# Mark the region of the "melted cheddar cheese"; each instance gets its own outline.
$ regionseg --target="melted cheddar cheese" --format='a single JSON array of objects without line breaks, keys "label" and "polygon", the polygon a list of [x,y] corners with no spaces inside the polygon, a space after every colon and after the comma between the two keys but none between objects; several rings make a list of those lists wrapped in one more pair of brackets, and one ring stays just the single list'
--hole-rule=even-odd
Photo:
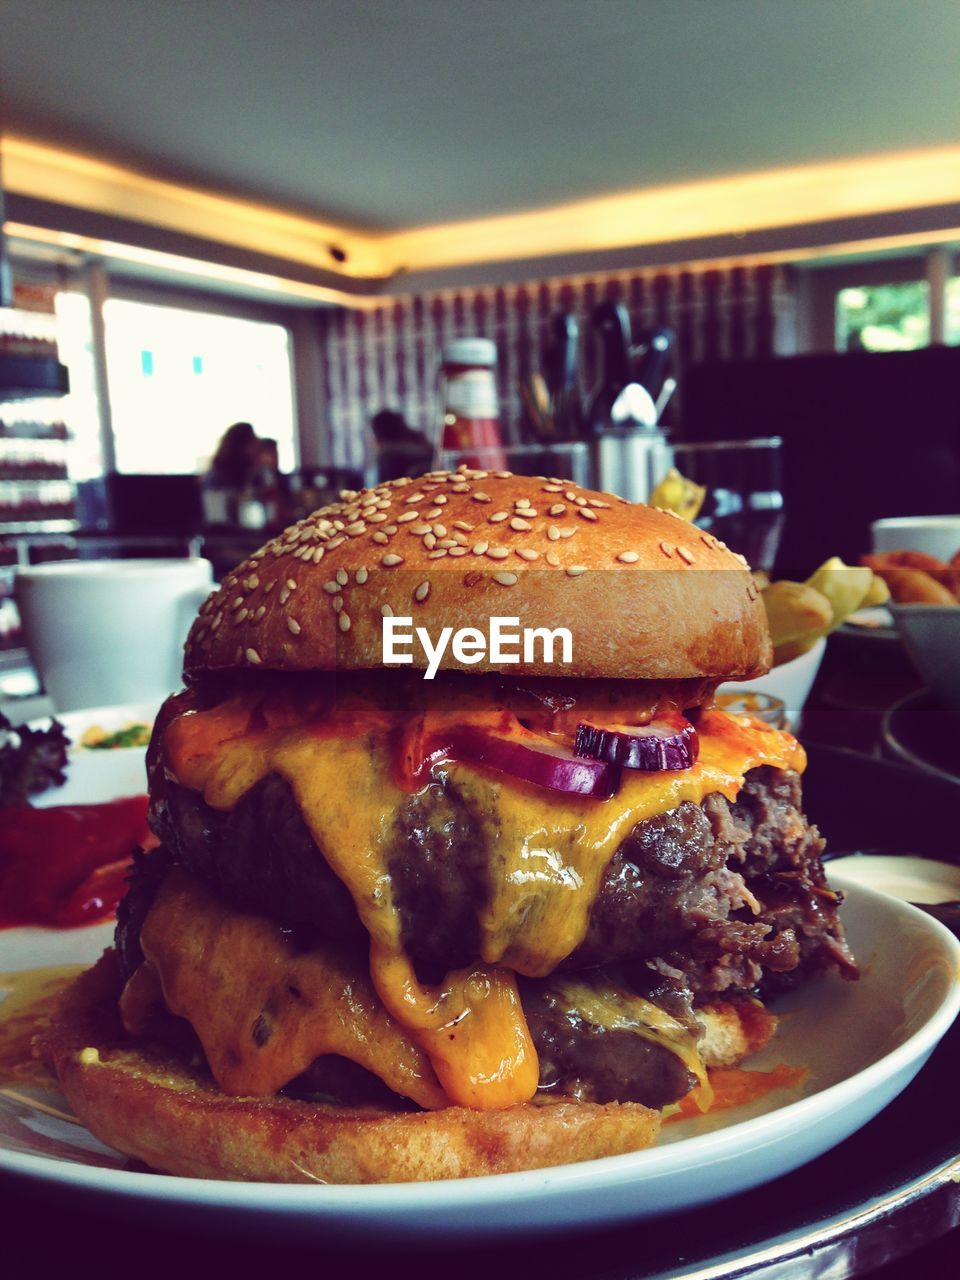
[{"label": "melted cheddar cheese", "polygon": [[[734,801],[749,770],[765,764],[802,771],[806,758],[796,739],[763,723],[710,708],[699,720],[700,753],[696,763],[685,771],[645,773],[625,769],[619,791],[607,801],[572,797],[524,784],[493,771],[449,760],[434,767],[453,785],[482,834],[488,854],[487,899],[480,916],[481,952],[477,966],[451,975],[437,988],[421,987],[404,952],[388,862],[396,815],[409,796],[395,770],[390,725],[363,715],[317,725],[283,716],[251,730],[236,699],[222,708],[182,716],[167,729],[163,748],[168,767],[180,783],[201,792],[212,809],[229,810],[259,781],[274,772],[289,782],[305,821],[325,859],[348,888],[371,941],[371,978],[384,1009],[428,1062],[448,1099],[473,1107],[498,1107],[529,1100],[536,1091],[538,1068],[512,972],[537,977],[548,974],[583,941],[605,866],[635,824],[689,801],[698,803],[715,791]],[[698,1055],[651,1011],[647,1032],[675,1052],[702,1078]],[[280,1068],[255,1076],[260,1092],[281,1076],[297,1074]],[[315,1043],[292,1035],[304,1067]],[[200,1005],[210,1005],[209,992],[200,992],[189,1020],[204,1016]],[[219,1081],[233,1079],[224,1060],[214,1071]],[[182,944],[195,955],[185,927]]]},{"label": "melted cheddar cheese", "polygon": [[[298,955],[278,923],[227,906],[196,877],[178,867],[166,877],[141,931],[141,944],[147,963],[158,977],[167,1009],[190,1022],[202,1045],[212,1074],[223,1092],[240,1095],[274,1094],[323,1054],[338,1054],[372,1071],[396,1093],[430,1109],[450,1105],[428,1059],[392,1017],[360,968],[333,948],[318,948]],[[132,976],[127,990],[139,983],[143,967]],[[124,1020],[131,1033],[138,1029],[128,1014]]]}]

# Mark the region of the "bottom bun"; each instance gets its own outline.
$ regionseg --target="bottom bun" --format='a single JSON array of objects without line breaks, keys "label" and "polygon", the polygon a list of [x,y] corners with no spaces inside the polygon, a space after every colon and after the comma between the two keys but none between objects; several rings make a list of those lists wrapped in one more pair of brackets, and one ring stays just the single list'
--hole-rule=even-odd
[{"label": "bottom bun", "polygon": [[[55,1072],[74,1112],[99,1140],[159,1171],[190,1177],[264,1182],[357,1184],[440,1180],[542,1168],[635,1151],[653,1145],[660,1128],[660,1112],[635,1103],[590,1104],[573,1101],[534,1103],[489,1112],[458,1107],[429,1112],[400,1112],[308,1102],[281,1097],[239,1098],[220,1093],[202,1063],[191,1062],[158,1045],[131,1041],[121,1025],[117,1002],[122,983],[116,954],[110,950],[68,988],[53,1024],[38,1042],[38,1051]],[[708,1062],[729,1065],[764,1043],[776,1023],[757,1003],[722,1004],[704,1014]]]}]

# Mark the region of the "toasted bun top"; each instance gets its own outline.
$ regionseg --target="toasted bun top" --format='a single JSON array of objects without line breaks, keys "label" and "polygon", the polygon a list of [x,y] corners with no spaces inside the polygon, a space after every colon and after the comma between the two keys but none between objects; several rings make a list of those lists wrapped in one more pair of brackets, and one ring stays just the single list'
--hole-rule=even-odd
[{"label": "toasted bun top", "polygon": [[[357,670],[383,667],[383,615],[409,618],[436,642],[443,628],[478,628],[486,637],[491,616],[519,619],[519,628],[568,628],[572,637],[572,664],[546,663],[541,642],[532,658],[505,666],[486,656],[466,667],[447,644],[440,669],[642,679],[749,677],[770,668],[771,652],[765,612],[746,562],[714,538],[670,513],[558,480],[464,469],[393,481],[354,493],[294,524],[230,573],[204,604],[185,644],[185,675],[242,668],[292,671]],[[416,641],[405,649],[416,669],[428,666],[423,647]]]}]

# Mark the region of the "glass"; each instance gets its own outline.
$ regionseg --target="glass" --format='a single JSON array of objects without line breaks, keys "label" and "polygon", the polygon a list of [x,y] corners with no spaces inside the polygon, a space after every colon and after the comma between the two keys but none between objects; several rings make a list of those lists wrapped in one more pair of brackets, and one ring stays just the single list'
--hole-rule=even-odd
[{"label": "glass", "polygon": [[705,502],[695,523],[727,544],[731,549],[744,555],[754,570],[771,572],[779,546],[785,517],[782,490],[782,437],[767,437],[754,439],[708,442],[678,443],[673,446],[674,465],[686,477],[707,490]]}]

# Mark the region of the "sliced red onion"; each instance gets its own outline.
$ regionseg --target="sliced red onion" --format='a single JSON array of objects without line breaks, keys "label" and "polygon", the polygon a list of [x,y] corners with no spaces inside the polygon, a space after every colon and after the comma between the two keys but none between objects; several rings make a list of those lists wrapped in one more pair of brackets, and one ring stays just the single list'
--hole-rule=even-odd
[{"label": "sliced red onion", "polygon": [[692,767],[699,753],[699,738],[693,726],[681,717],[675,719],[654,721],[644,726],[622,726],[600,727],[582,723],[577,726],[575,750],[577,755],[603,761],[618,767],[644,771],[683,770]]},{"label": "sliced red onion", "polygon": [[613,764],[594,759],[585,759],[558,744],[528,745],[523,741],[467,726],[454,730],[449,736],[450,752],[455,758],[489,767],[535,785],[566,794],[605,799],[613,795],[619,784],[620,770]]}]

